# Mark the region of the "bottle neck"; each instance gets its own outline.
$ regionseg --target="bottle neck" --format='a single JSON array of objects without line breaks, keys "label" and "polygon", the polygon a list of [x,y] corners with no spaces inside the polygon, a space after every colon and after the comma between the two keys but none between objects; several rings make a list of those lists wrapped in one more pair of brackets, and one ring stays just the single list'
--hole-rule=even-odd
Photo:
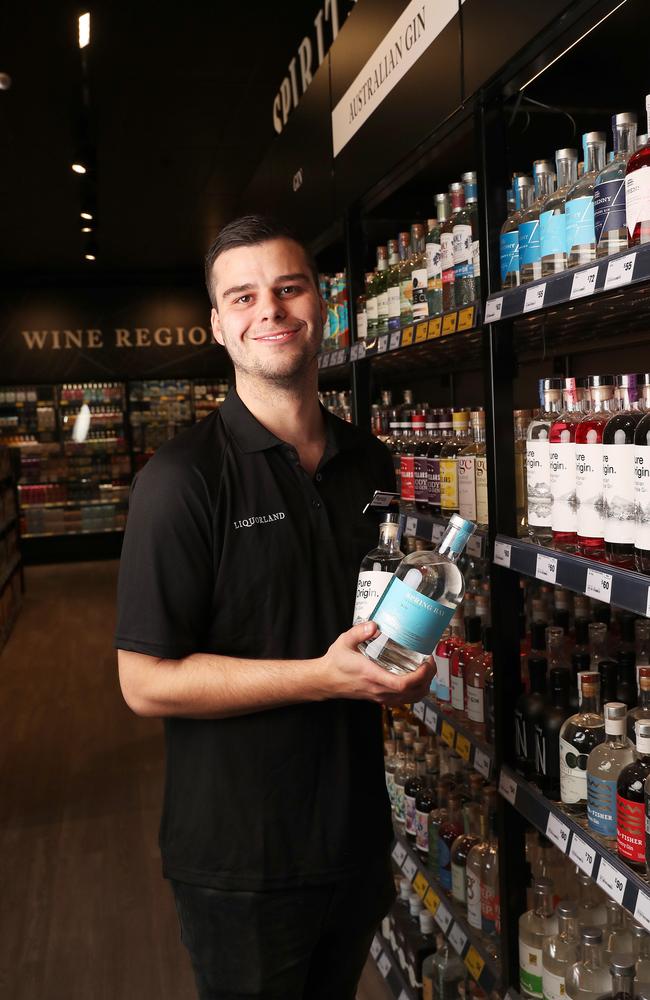
[{"label": "bottle neck", "polygon": [[614,146],[617,157],[626,158],[634,152],[636,146],[637,124],[619,124],[615,126],[614,133]]},{"label": "bottle neck", "polygon": [[639,692],[639,708],[646,709],[650,710],[650,690],[642,686]]},{"label": "bottle neck", "polygon": [[602,944],[593,942],[583,942],[583,964],[596,968],[600,967],[602,964]]},{"label": "bottle neck", "polygon": [[575,918],[567,915],[558,915],[558,932],[565,940],[570,942],[577,940],[577,922]]},{"label": "bottle neck", "polygon": [[553,908],[550,887],[537,887],[535,891],[534,911],[538,916],[547,917],[553,915]]},{"label": "bottle neck", "polygon": [[398,533],[398,524],[391,522],[387,522],[380,525],[379,534],[380,546],[390,552],[398,551],[397,535]]},{"label": "bottle neck", "polygon": [[631,998],[633,994],[634,970],[630,972],[624,973],[620,972],[612,973],[612,996],[616,998]]},{"label": "bottle neck", "polygon": [[558,188],[564,188],[573,185],[577,180],[577,159],[561,159],[557,161],[558,183]]},{"label": "bottle neck", "polygon": [[380,272],[387,270],[388,266],[388,261],[387,257],[378,257],[377,266],[377,271]]},{"label": "bottle neck", "polygon": [[593,714],[600,714],[600,693],[599,684],[596,691],[592,683],[586,692],[583,687],[580,710],[584,714],[590,713]]},{"label": "bottle neck", "polygon": [[547,392],[543,393],[543,407],[545,412],[550,413],[559,413],[561,409],[561,394],[555,391],[551,393]]},{"label": "bottle neck", "polygon": [[484,443],[486,440],[486,430],[484,424],[473,424],[473,435],[475,443]]},{"label": "bottle neck", "polygon": [[522,188],[518,188],[519,196],[519,206],[523,211],[532,205],[535,195],[534,187],[529,185]]},{"label": "bottle neck", "polygon": [[585,173],[599,172],[605,167],[605,155],[606,151],[604,142],[600,141],[586,144],[585,153]]},{"label": "bottle neck", "polygon": [[410,243],[400,242],[399,247],[399,254],[400,262],[405,261],[409,257],[410,253]]},{"label": "bottle neck", "polygon": [[555,174],[545,172],[539,174],[536,179],[537,195],[538,200],[542,200],[555,191]]},{"label": "bottle neck", "polygon": [[449,217],[450,213],[450,208],[449,199],[445,198],[444,200],[437,202],[436,207],[437,222],[440,226],[445,223]]},{"label": "bottle neck", "polygon": [[398,264],[400,260],[399,252],[392,252],[389,256],[389,266],[394,266]]},{"label": "bottle neck", "polygon": [[615,408],[615,401],[613,397],[613,387],[609,386],[605,387],[593,388],[590,390],[591,412],[595,413],[604,412],[609,412]]}]

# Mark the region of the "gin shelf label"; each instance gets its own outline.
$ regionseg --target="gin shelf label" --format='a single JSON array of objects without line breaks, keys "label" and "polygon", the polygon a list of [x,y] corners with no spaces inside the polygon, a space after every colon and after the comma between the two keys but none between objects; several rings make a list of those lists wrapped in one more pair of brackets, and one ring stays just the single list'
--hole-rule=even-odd
[{"label": "gin shelf label", "polygon": [[434,522],[432,526],[431,535],[431,541],[434,543],[438,543],[444,535],[445,529],[445,525],[440,523]]},{"label": "gin shelf label", "polygon": [[600,865],[597,880],[597,884],[613,899],[621,905],[623,899],[627,883],[627,879],[612,865],[605,858],[601,856]]},{"label": "gin shelf label", "polygon": [[441,337],[442,317],[438,316],[429,320],[427,340]]},{"label": "gin shelf label", "polygon": [[467,954],[465,957],[464,962],[468,970],[474,979],[478,982],[483,971],[485,963],[474,946],[470,946]]},{"label": "gin shelf label", "polygon": [[413,882],[413,890],[423,899],[429,887],[427,880],[422,872],[418,872]]},{"label": "gin shelf label", "polygon": [[436,921],[445,935],[446,935],[453,918],[451,914],[444,904],[441,903],[438,907],[435,917]]},{"label": "gin shelf label", "polygon": [[596,287],[596,282],[599,266],[595,266],[581,271],[576,272],[573,277],[572,285],[570,295],[570,301],[593,294]]},{"label": "gin shelf label", "polygon": [[467,937],[458,923],[455,922],[449,934],[449,940],[458,954],[461,955],[467,942]]},{"label": "gin shelf label", "polygon": [[465,762],[469,762],[471,745],[468,739],[463,735],[457,732],[456,739],[456,751]]},{"label": "gin shelf label", "polygon": [[530,287],[526,291],[523,309],[524,313],[540,309],[544,306],[546,287],[546,283]]},{"label": "gin shelf label", "polygon": [[388,335],[383,335],[378,338],[377,350],[377,354],[384,353],[388,350]]},{"label": "gin shelf label", "polygon": [[399,349],[401,340],[401,331],[394,331],[390,336],[389,349],[391,351]]},{"label": "gin shelf label", "polygon": [[402,870],[405,875],[412,883],[417,873],[417,865],[415,861],[407,855],[402,865]]},{"label": "gin shelf label", "polygon": [[595,851],[588,845],[577,835],[577,834],[573,834],[569,856],[574,863],[586,874],[591,877],[592,876],[595,860]]},{"label": "gin shelf label", "polygon": [[587,573],[585,591],[586,595],[607,603],[611,603],[612,576],[611,574],[588,568]]},{"label": "gin shelf label", "polygon": [[437,732],[438,717],[436,711],[428,705],[425,711],[425,716],[424,720],[426,726],[434,732]]},{"label": "gin shelf label", "polygon": [[617,259],[611,260],[608,264],[604,285],[604,289],[607,290],[625,285],[632,281],[636,256],[636,252]]},{"label": "gin shelf label", "polygon": [[536,570],[535,574],[538,579],[555,584],[557,573],[557,558],[547,556],[540,553],[537,555],[536,564]]},{"label": "gin shelf label", "polygon": [[414,537],[417,532],[417,518],[412,516],[406,517],[406,522],[404,532],[405,536],[410,537]]},{"label": "gin shelf label", "polygon": [[508,568],[510,567],[511,555],[511,545],[496,539],[494,545],[494,562],[498,565]]},{"label": "gin shelf label", "polygon": [[546,830],[546,836],[564,853],[566,853],[569,839],[569,828],[556,817],[553,813],[549,813]]},{"label": "gin shelf label", "polygon": [[393,849],[392,853],[392,857],[395,862],[397,866],[401,868],[404,861],[407,856],[407,852],[403,845],[399,842],[396,842]]},{"label": "gin shelf label", "polygon": [[485,321],[487,323],[495,322],[500,320],[503,306],[503,295],[489,300],[486,302]]},{"label": "gin shelf label", "polygon": [[499,783],[499,792],[510,804],[514,806],[516,800],[517,788],[517,784],[515,780],[502,770],[500,774]]},{"label": "gin shelf label", "polygon": [[491,764],[490,757],[485,752],[476,747],[474,759],[474,769],[484,777],[489,780]]},{"label": "gin shelf label", "polygon": [[425,706],[423,702],[416,702],[413,707],[413,712],[416,717],[424,722],[425,712]]}]

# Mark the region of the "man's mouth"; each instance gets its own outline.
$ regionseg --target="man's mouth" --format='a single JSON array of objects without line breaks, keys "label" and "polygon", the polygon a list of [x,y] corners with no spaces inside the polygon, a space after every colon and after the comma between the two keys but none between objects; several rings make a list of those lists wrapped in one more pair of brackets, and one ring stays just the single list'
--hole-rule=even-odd
[{"label": "man's mouth", "polygon": [[254,338],[257,342],[280,343],[288,340],[294,336],[297,332],[296,330],[284,330],[256,337]]}]

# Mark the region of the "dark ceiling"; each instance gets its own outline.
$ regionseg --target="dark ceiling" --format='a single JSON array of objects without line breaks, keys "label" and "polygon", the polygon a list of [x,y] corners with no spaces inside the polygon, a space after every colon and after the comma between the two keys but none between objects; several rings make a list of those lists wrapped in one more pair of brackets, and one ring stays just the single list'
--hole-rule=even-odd
[{"label": "dark ceiling", "polygon": [[[321,4],[316,0],[285,0],[281,3],[155,2],[148,0],[91,0],[87,7],[64,3],[6,0],[0,7],[0,71],[11,74],[12,88],[0,92],[0,261],[2,281],[88,277],[90,269],[101,274],[200,273],[202,255],[221,224],[235,212],[239,196],[273,138],[272,100],[303,35],[313,31],[313,19]],[[91,44],[87,50],[90,97],[90,130],[96,152],[97,261],[86,263],[80,225],[80,178],[70,170],[79,142],[81,102],[81,63],[77,40],[77,15],[88,8],[91,12]]]}]

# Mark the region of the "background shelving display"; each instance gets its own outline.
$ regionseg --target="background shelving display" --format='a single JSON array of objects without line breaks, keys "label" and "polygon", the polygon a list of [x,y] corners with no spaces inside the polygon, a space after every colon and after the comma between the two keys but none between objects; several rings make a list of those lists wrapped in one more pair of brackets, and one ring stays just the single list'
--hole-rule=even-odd
[{"label": "background shelving display", "polygon": [[427,698],[413,705],[413,712],[416,718],[420,719],[429,731],[440,738],[449,748],[455,750],[459,757],[471,766],[487,780],[493,780],[495,772],[494,755],[494,748],[475,732],[467,722],[461,721],[455,713],[444,712],[432,699]]},{"label": "background shelving display", "polygon": [[20,550],[17,518],[15,484],[10,450],[0,445],[0,650],[4,646],[19,612],[22,601],[22,563]]}]

